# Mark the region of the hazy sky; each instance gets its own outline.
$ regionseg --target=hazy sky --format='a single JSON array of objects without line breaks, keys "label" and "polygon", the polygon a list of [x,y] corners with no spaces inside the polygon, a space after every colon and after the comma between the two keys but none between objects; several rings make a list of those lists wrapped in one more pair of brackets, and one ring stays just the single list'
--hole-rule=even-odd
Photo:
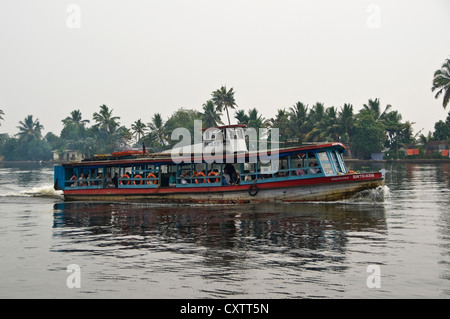
[{"label": "hazy sky", "polygon": [[200,109],[214,91],[223,85],[234,88],[236,101],[240,109],[258,108],[266,118],[273,117],[278,109],[290,107],[298,101],[311,105],[321,101],[327,106],[341,107],[345,103],[352,103],[356,112],[371,98],[380,98],[382,106],[390,104],[403,115],[403,120],[415,121],[414,132],[432,130],[435,122],[445,120],[447,113],[431,91],[432,75],[450,55],[450,0],[385,0],[324,0],[320,1],[280,0],[166,0],[162,1],[76,0],[0,0],[0,107],[5,113],[0,129],[0,133],[16,134],[18,122],[30,114],[38,118],[44,126],[44,134],[51,131],[58,135],[62,128],[61,120],[79,108],[84,118],[92,120],[92,115],[102,103],[111,108],[127,128],[138,119],[148,123],[155,112],[161,112],[165,120],[180,107]]}]

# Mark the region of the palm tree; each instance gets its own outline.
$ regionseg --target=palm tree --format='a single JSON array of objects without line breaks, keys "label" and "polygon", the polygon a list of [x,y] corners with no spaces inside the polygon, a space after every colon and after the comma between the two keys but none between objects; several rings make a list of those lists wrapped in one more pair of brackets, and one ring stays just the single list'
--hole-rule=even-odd
[{"label": "palm tree", "polygon": [[434,139],[433,135],[431,131],[429,131],[427,136],[426,136],[423,134],[422,134],[418,137],[417,142],[418,144],[422,144],[423,145],[434,140]]},{"label": "palm tree", "polygon": [[308,132],[305,136],[305,140],[314,141],[314,142],[321,141],[326,141],[328,140],[335,141],[339,140],[339,128],[337,111],[335,107],[329,107],[325,109],[321,103],[317,103],[311,110],[308,116],[308,120],[309,124],[313,126]]},{"label": "palm tree", "polygon": [[64,126],[72,125],[81,126],[85,127],[85,124],[91,122],[88,120],[82,120],[82,114],[80,110],[75,110],[70,113],[71,115],[62,120]]},{"label": "palm tree", "polygon": [[398,111],[392,111],[387,114],[383,120],[383,122],[387,138],[388,145],[391,147],[397,146],[398,149],[398,143],[399,135],[402,130],[406,128],[404,124],[401,123],[402,118],[401,114],[398,113]]},{"label": "palm tree", "polygon": [[279,135],[280,141],[286,142],[289,136],[289,113],[284,109],[278,109],[276,114],[275,117],[270,119],[270,127],[273,128],[278,128],[280,136]]},{"label": "palm tree", "polygon": [[226,87],[222,86],[221,88],[217,90],[212,93],[212,100],[216,106],[217,113],[218,112],[222,112],[223,108],[226,110],[228,119],[229,125],[231,124],[229,114],[228,108],[235,109],[237,106],[235,102],[233,88],[227,91]]},{"label": "palm tree", "polygon": [[440,70],[438,70],[434,73],[432,91],[438,90],[435,96],[436,100],[442,93],[444,94],[443,99],[443,106],[445,110],[450,99],[450,58],[445,60],[445,61]]},{"label": "palm tree", "polygon": [[202,118],[203,124],[205,128],[215,127],[219,124],[223,124],[220,118],[222,114],[222,113],[217,110],[214,106],[214,102],[212,100],[208,100],[204,105],[203,103],[203,109]]},{"label": "palm tree", "polygon": [[309,131],[309,125],[307,117],[308,110],[308,106],[301,102],[297,102],[294,106],[290,107],[289,118],[289,126],[290,136],[293,138],[298,138],[300,142],[303,142],[305,134]]},{"label": "palm tree", "polygon": [[3,115],[5,115],[3,111],[4,110],[0,110],[0,120],[4,120],[3,117]]},{"label": "palm tree", "polygon": [[358,113],[362,116],[369,116],[373,117],[375,121],[379,121],[383,119],[388,113],[388,110],[392,107],[391,105],[387,105],[384,110],[385,111],[381,112],[380,105],[380,101],[377,97],[375,100],[369,99],[368,104],[364,104],[362,110]]},{"label": "palm tree", "polygon": [[41,139],[42,138],[42,134],[41,132],[44,127],[41,125],[38,119],[34,120],[32,115],[28,115],[24,120],[19,122],[20,125],[16,127],[19,129],[19,133],[15,134],[19,137],[19,142],[24,143],[32,141],[37,139]]},{"label": "palm tree", "polygon": [[160,113],[155,113],[152,119],[152,122],[148,123],[147,125],[150,131],[150,132],[149,136],[151,141],[156,142],[162,146],[166,145],[167,139],[167,134],[163,119]]},{"label": "palm tree", "polygon": [[124,126],[120,126],[116,131],[114,135],[115,135],[115,147],[119,146],[119,147],[123,148],[124,147],[128,147],[130,141],[132,140],[133,136],[134,135],[132,131]]},{"label": "palm tree", "polygon": [[325,108],[323,103],[321,103],[317,102],[316,104],[312,106],[309,112],[308,119],[311,123],[313,125],[320,122],[323,118],[325,115]]},{"label": "palm tree", "polygon": [[345,103],[343,107],[341,107],[341,111],[338,114],[338,122],[340,135],[344,143],[349,143],[350,141],[351,136],[353,132],[355,124],[355,117],[353,111],[353,106],[350,104]]},{"label": "palm tree", "polygon": [[235,115],[235,119],[237,120],[238,124],[240,124],[247,125],[249,121],[249,118],[247,114],[246,115],[244,110],[238,110]]},{"label": "palm tree", "polygon": [[338,113],[336,108],[334,107],[330,107],[326,109],[324,119],[326,129],[325,130],[325,134],[321,135],[326,139],[330,139],[332,141],[338,141],[340,136],[340,130],[339,132],[340,127],[338,121]]},{"label": "palm tree", "polygon": [[113,110],[110,111],[108,107],[105,105],[101,105],[100,107],[100,111],[99,113],[95,112],[93,115],[93,118],[97,123],[94,127],[101,129],[105,131],[110,134],[114,133],[117,127],[120,125],[118,121],[121,117],[112,116],[112,114]]},{"label": "palm tree", "polygon": [[137,141],[138,142],[140,141],[141,137],[141,135],[144,136],[147,129],[147,125],[142,122],[140,118],[139,120],[135,121],[131,126],[131,128],[134,134],[138,136]]},{"label": "palm tree", "polygon": [[268,123],[262,115],[258,114],[258,110],[255,108],[248,110],[248,124],[247,122],[248,127],[252,127],[256,129],[262,128],[267,126]]}]

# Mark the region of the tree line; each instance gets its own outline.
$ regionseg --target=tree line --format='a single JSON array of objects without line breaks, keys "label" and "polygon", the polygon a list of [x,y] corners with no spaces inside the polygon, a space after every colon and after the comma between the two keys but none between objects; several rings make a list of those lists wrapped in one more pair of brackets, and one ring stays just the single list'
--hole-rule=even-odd
[{"label": "tree line", "polygon": [[[129,128],[120,124],[120,116],[113,114],[114,110],[105,105],[100,106],[98,112],[93,113],[91,119],[83,118],[82,113],[79,109],[73,111],[62,121],[63,127],[59,135],[50,132],[43,136],[42,132],[44,128],[40,121],[29,114],[17,127],[18,131],[13,137],[6,134],[0,134],[0,154],[8,161],[48,160],[53,157],[52,151],[56,151],[59,155],[63,155],[67,149],[78,150],[87,158],[97,154],[105,154],[132,147],[144,147],[151,152],[158,152],[170,148],[179,141],[171,141],[171,133],[175,128],[184,127],[190,130],[193,137],[194,120],[202,120],[203,128],[232,123],[230,113],[234,111],[235,124],[243,124],[253,128],[279,128],[279,140],[282,145],[289,146],[317,142],[338,141],[350,146],[351,156],[363,159],[370,158],[370,154],[386,149],[391,150],[394,158],[398,155],[398,148],[403,144],[422,144],[435,140],[446,140],[450,142],[450,111],[445,121],[435,123],[434,132],[430,132],[426,135],[418,133],[414,134],[411,121],[404,121],[402,115],[390,105],[383,106],[378,98],[370,99],[356,112],[354,106],[349,103],[339,107],[327,107],[321,102],[310,106],[299,101],[289,107],[278,109],[274,117],[267,118],[256,108],[245,110],[237,106],[233,88],[228,89],[224,86],[211,93],[211,98],[202,105],[201,110],[180,108],[164,121],[162,114],[156,112],[150,120],[137,119]],[[443,96],[443,106],[445,110],[450,98],[450,59],[446,59],[445,63],[434,73],[432,91],[436,91],[435,99]],[[0,109],[0,122],[6,114]],[[220,120],[226,115],[227,123]]]}]

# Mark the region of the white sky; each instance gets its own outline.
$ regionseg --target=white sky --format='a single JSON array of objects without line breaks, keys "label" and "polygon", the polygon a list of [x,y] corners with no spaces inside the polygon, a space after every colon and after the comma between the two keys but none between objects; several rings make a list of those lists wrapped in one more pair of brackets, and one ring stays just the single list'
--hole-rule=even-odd
[{"label": "white sky", "polygon": [[352,103],[356,112],[371,98],[380,98],[382,106],[390,104],[403,115],[403,119],[418,123],[413,126],[415,133],[424,128],[425,135],[440,120],[445,120],[447,113],[442,106],[442,99],[435,100],[431,88],[433,74],[450,55],[450,0],[365,0],[324,0],[320,1],[270,0],[141,0],[120,1],[116,0],[0,0],[0,107],[5,113],[0,129],[0,133],[16,134],[18,122],[30,114],[38,118],[44,126],[44,133],[51,131],[58,135],[62,128],[61,120],[79,108],[84,118],[90,120],[101,104],[107,104],[128,128],[138,118],[148,123],[155,112],[161,112],[165,120],[180,107],[201,109],[203,103],[211,97],[211,92],[223,85],[234,88],[237,105],[244,110],[255,107],[267,118],[274,116],[278,108],[288,108],[298,101],[311,105],[322,101],[327,106],[341,107],[345,103]]}]

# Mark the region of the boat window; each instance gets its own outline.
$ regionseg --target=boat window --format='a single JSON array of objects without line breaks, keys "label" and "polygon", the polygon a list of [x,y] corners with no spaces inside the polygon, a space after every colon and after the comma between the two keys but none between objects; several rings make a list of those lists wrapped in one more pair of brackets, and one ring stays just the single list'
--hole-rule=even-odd
[{"label": "boat window", "polygon": [[318,158],[322,167],[323,171],[326,175],[330,175],[334,174],[334,173],[331,162],[330,161],[326,152],[322,152],[318,153]]},{"label": "boat window", "polygon": [[335,164],[336,169],[338,173],[345,173],[346,171],[346,169],[343,161],[341,155],[336,151],[332,151],[334,152],[331,152],[334,164]]},{"label": "boat window", "polygon": [[340,153],[336,151],[336,154],[339,162],[342,169],[343,174],[348,172],[348,170],[343,159],[342,153]]},{"label": "boat window", "polygon": [[257,164],[255,163],[244,163],[243,166],[243,170],[241,173],[241,179],[245,181],[251,181],[257,179],[258,174],[257,169]]}]

